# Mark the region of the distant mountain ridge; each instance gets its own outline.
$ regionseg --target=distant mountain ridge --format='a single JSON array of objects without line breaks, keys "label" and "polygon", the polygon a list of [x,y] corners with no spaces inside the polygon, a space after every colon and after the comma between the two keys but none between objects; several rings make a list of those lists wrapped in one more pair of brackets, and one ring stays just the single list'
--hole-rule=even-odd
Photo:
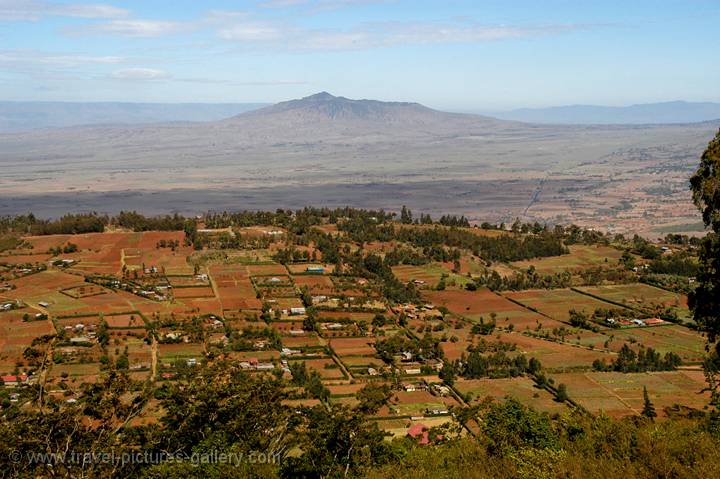
[{"label": "distant mountain ridge", "polygon": [[169,122],[201,122],[221,120],[247,111],[267,106],[263,103],[181,103],[177,104],[161,103],[90,102],[44,102],[0,101],[0,132],[14,132],[38,129],[93,125],[132,125]]},{"label": "distant mountain ridge", "polygon": [[429,108],[418,103],[406,102],[390,102],[363,99],[357,100],[333,95],[325,91],[299,99],[282,102],[263,108],[240,114],[223,122],[236,127],[241,124],[246,127],[276,130],[278,125],[282,125],[278,132],[284,137],[290,128],[297,133],[307,134],[309,138],[314,138],[319,129],[325,132],[376,132],[383,135],[400,134],[410,132],[431,132],[440,133],[452,130],[457,131],[473,131],[493,127],[512,127],[517,123],[480,115],[445,112]]},{"label": "distant mountain ridge", "polygon": [[586,105],[574,105],[543,108],[526,108],[503,112],[492,112],[493,116],[502,119],[534,123],[575,124],[673,124],[696,123],[720,119],[720,103],[702,102],[673,101],[669,102],[633,105],[617,107]]},{"label": "distant mountain ridge", "polygon": [[256,114],[278,113],[302,110],[313,111],[331,118],[374,120],[386,118],[399,112],[413,111],[417,113],[430,113],[435,111],[418,103],[402,102],[385,102],[374,100],[352,100],[344,97],[334,96],[327,92],[322,92],[299,99],[282,102],[256,111]]}]

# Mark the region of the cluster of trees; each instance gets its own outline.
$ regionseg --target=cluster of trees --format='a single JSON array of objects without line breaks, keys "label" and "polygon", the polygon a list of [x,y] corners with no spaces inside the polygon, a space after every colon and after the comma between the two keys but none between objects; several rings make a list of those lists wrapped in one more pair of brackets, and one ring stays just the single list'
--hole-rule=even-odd
[{"label": "cluster of trees", "polygon": [[325,401],[329,398],[330,394],[329,390],[323,385],[321,375],[316,371],[308,371],[304,361],[296,361],[289,364],[289,368],[292,376],[292,381],[295,385],[303,388],[311,397]]},{"label": "cluster of trees", "polygon": [[431,359],[435,359],[442,358],[444,354],[440,346],[440,340],[434,337],[429,333],[425,333],[420,339],[411,338],[401,333],[398,333],[386,339],[381,339],[375,342],[375,348],[382,359],[388,363],[392,363],[394,356],[404,352],[411,353],[414,360]]},{"label": "cluster of trees", "polygon": [[642,257],[644,259],[654,260],[659,258],[662,253],[660,249],[656,246],[647,240],[635,234],[630,245],[630,252],[637,255]]},{"label": "cluster of trees", "polygon": [[255,350],[255,343],[259,340],[267,340],[269,348],[279,350],[281,346],[281,338],[277,330],[269,327],[261,328],[245,327],[241,331],[235,330],[226,330],[226,335],[229,339],[228,348],[234,351],[248,351]]},{"label": "cluster of trees", "polygon": [[287,264],[295,262],[300,262],[317,261],[317,254],[314,249],[311,253],[306,250],[298,250],[297,248],[292,247],[288,248],[283,248],[278,250],[272,257],[274,261],[283,264]]},{"label": "cluster of trees", "polygon": [[[430,225],[435,223],[430,215],[421,213],[419,218],[413,219],[413,214],[411,210],[404,205],[402,205],[399,219],[402,224],[413,224]],[[443,215],[436,223],[444,226],[461,227],[470,227],[469,221],[465,216],[447,215]]]},{"label": "cluster of trees", "polygon": [[40,235],[63,234],[77,234],[86,233],[103,232],[105,227],[110,221],[108,216],[95,213],[89,213],[85,214],[67,214],[58,219],[53,220],[45,219],[39,219],[31,214],[12,217],[6,217],[0,220],[0,231],[11,231],[25,234]]},{"label": "cluster of trees", "polygon": [[574,309],[569,309],[569,322],[572,326],[583,329],[589,330],[595,332],[599,331],[598,326],[592,323],[590,315],[583,311],[577,311]]},{"label": "cluster of trees", "polygon": [[532,358],[528,361],[527,357],[521,354],[511,356],[501,349],[488,355],[476,349],[471,351],[468,355],[463,354],[459,360],[453,365],[457,374],[467,379],[496,378],[516,377],[525,374],[535,375],[541,370],[541,364],[537,359]]},{"label": "cluster of trees", "polygon": [[557,273],[547,274],[539,274],[532,265],[527,270],[514,272],[512,276],[502,276],[495,271],[487,271],[474,279],[476,286],[484,286],[493,291],[515,291],[527,289],[550,289],[565,288],[572,285],[572,273],[565,271]]},{"label": "cluster of trees", "polygon": [[53,247],[49,248],[48,253],[54,256],[57,256],[61,254],[66,254],[73,253],[78,251],[78,246],[71,242],[69,242],[63,246]]},{"label": "cluster of trees", "polygon": [[686,277],[693,277],[697,276],[700,270],[697,258],[686,252],[680,252],[660,257],[653,260],[648,263],[646,271],[651,274],[657,274],[681,276]]},{"label": "cluster of trees", "polygon": [[677,369],[682,363],[681,358],[676,354],[672,352],[668,352],[663,356],[652,348],[641,347],[637,353],[625,343],[618,353],[618,357],[609,364],[601,360],[595,360],[593,363],[593,369],[600,371],[616,371],[625,373],[634,372],[665,371],[669,371]]},{"label": "cluster of trees", "polygon": [[562,235],[542,227],[528,235],[514,234],[505,234],[492,237],[478,235],[466,229],[438,226],[423,229],[404,227],[363,220],[362,218],[353,218],[338,224],[338,229],[347,233],[349,238],[360,244],[376,241],[388,242],[399,241],[420,248],[443,246],[449,248],[468,250],[488,261],[515,261],[550,256],[555,256],[570,253],[564,245]]}]

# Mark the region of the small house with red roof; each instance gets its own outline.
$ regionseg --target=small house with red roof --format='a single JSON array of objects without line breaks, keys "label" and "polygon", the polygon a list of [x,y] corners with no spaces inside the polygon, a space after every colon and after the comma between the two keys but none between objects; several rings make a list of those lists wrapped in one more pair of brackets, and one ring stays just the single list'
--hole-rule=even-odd
[{"label": "small house with red roof", "polygon": [[409,427],[407,431],[407,436],[413,439],[420,445],[427,445],[430,443],[429,436],[429,428],[422,423],[415,423]]}]

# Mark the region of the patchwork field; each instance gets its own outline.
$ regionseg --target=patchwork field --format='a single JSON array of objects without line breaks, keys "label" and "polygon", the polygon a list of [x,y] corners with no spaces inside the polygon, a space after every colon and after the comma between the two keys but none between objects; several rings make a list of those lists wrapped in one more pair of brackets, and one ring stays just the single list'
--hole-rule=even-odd
[{"label": "patchwork field", "polygon": [[517,344],[517,352],[523,354],[529,358],[534,357],[541,361],[543,367],[558,370],[569,370],[579,368],[590,368],[593,362],[597,359],[609,361],[615,356],[606,352],[588,349],[567,344],[544,340],[515,333],[499,333],[495,337],[502,341]]},{"label": "patchwork field", "polygon": [[517,268],[526,269],[533,265],[539,274],[549,274],[561,272],[566,270],[577,271],[590,267],[616,265],[622,256],[622,251],[611,247],[599,245],[569,245],[570,253],[566,255],[523,261],[514,262],[510,264]]},{"label": "patchwork field", "polygon": [[703,371],[676,371],[672,372],[638,373],[632,374],[594,372],[590,373],[573,373],[552,375],[556,384],[566,384],[569,396],[592,413],[604,412],[608,415],[618,417],[639,414],[643,406],[643,386],[647,388],[651,400],[660,416],[664,415],[663,408],[678,404],[701,409],[707,404],[708,396],[700,391],[705,387]]},{"label": "patchwork field", "polygon": [[624,305],[630,308],[636,308],[660,306],[669,307],[676,311],[681,318],[689,318],[690,314],[687,303],[687,296],[664,290],[656,287],[641,283],[634,284],[612,285],[607,285],[592,287],[577,287],[578,290],[606,300]]},{"label": "patchwork field", "polygon": [[618,307],[609,303],[574,291],[570,289],[558,289],[554,290],[537,290],[514,292],[505,292],[503,295],[527,307],[537,311],[558,321],[564,322],[568,322],[569,318],[569,311],[573,309],[591,314],[598,308],[610,309]]},{"label": "patchwork field", "polygon": [[509,397],[515,398],[524,404],[528,404],[538,410],[550,413],[561,413],[568,409],[564,403],[557,402],[547,390],[536,387],[535,383],[530,378],[518,378],[466,380],[456,381],[454,387],[466,397],[469,393],[472,397],[471,404],[481,402],[488,396],[497,400],[502,400]]},{"label": "patchwork field", "polygon": [[534,312],[484,288],[477,291],[432,291],[424,293],[423,297],[436,306],[446,307],[450,312],[477,322],[482,317],[488,321],[492,312],[497,315],[497,325],[501,327],[507,327],[511,325],[517,330],[531,329],[535,328],[540,324],[545,328],[551,328],[563,325]]},{"label": "patchwork field", "polygon": [[[284,378],[291,397],[285,405],[295,408],[334,404],[358,405],[357,393],[373,380],[389,383],[392,397],[372,419],[383,429],[402,437],[410,424],[439,425],[453,420],[448,409],[465,401],[475,406],[488,397],[500,401],[511,396],[536,409],[553,414],[565,412],[571,403],[556,401],[551,392],[535,387],[531,374],[516,356],[538,359],[553,384],[567,384],[570,398],[594,413],[604,411],[614,416],[636,415],[642,405],[642,386],[646,386],[658,410],[679,403],[700,409],[708,398],[700,393],[702,374],[694,369],[704,356],[705,337],[677,323],[645,327],[582,329],[568,325],[570,308],[591,313],[597,308],[616,309],[625,304],[628,314],[646,314],[646,308],[667,307],[687,317],[687,297],[637,282],[580,287],[576,288],[493,292],[486,288],[488,271],[502,267],[509,275],[533,265],[540,274],[618,265],[621,251],[604,246],[571,245],[569,255],[512,263],[486,261],[481,250],[439,244],[426,248],[397,240],[354,242],[344,233],[324,241],[339,241],[340,264],[327,264],[320,258],[318,238],[287,237],[287,230],[273,226],[239,227],[230,225],[220,228],[244,246],[234,250],[207,232],[197,250],[185,241],[184,232],[125,232],[116,229],[106,234],[30,236],[22,248],[1,252],[3,278],[0,282],[0,370],[1,374],[36,373],[44,361],[49,393],[63,401],[81,394],[80,384],[99,380],[111,366],[125,368],[136,381],[182,381],[185,372],[220,357],[239,362],[243,372]],[[610,365],[625,344],[637,351],[642,347],[679,354],[683,362],[679,370],[661,373],[629,374],[592,372],[595,360]],[[424,266],[392,266],[396,280],[363,264],[362,255],[372,253],[382,257],[392,254],[429,255]],[[291,375],[297,362],[318,373],[331,397],[325,398]],[[307,263],[290,261],[287,266],[275,262],[290,245],[315,259]],[[460,274],[451,272],[456,264],[436,262],[438,246],[459,258]],[[444,389],[438,371],[447,366],[455,369],[454,389]],[[500,237],[508,232],[463,228],[485,238]],[[472,353],[476,372],[470,373],[469,361],[457,361]],[[141,420],[156,420],[160,413],[147,412]],[[338,225],[321,225],[317,228],[336,233]],[[11,266],[30,262],[39,263],[32,269]],[[442,277],[446,289],[435,290]],[[584,279],[583,274],[574,274],[573,281]],[[322,266],[323,272],[307,271]]]}]

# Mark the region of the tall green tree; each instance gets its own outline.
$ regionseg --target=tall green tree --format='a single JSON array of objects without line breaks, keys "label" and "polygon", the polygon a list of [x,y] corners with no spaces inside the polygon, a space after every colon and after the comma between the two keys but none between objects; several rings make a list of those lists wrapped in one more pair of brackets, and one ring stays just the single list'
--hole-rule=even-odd
[{"label": "tall green tree", "polygon": [[720,340],[720,131],[709,144],[702,156],[700,164],[690,181],[694,203],[702,213],[704,225],[710,230],[701,243],[699,250],[700,271],[697,277],[698,288],[689,296],[689,302],[696,322],[707,335],[710,353],[705,363],[705,371],[714,406],[720,407]]},{"label": "tall green tree", "polygon": [[643,394],[644,404],[642,412],[642,415],[646,417],[654,420],[657,415],[656,411],[654,406],[650,400],[649,395],[645,386],[643,388]]}]

